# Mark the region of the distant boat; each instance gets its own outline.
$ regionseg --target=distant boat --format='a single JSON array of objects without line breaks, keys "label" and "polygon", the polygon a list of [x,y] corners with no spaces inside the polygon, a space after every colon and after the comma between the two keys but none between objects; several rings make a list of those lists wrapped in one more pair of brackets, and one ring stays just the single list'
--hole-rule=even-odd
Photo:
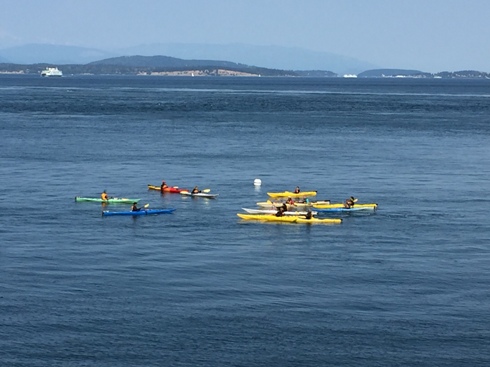
[{"label": "distant boat", "polygon": [[41,72],[41,76],[44,77],[59,77],[63,76],[63,74],[61,70],[60,70],[56,67],[47,67],[46,69]]},{"label": "distant boat", "polygon": [[355,74],[344,74],[343,77],[346,78],[357,78],[357,75]]}]

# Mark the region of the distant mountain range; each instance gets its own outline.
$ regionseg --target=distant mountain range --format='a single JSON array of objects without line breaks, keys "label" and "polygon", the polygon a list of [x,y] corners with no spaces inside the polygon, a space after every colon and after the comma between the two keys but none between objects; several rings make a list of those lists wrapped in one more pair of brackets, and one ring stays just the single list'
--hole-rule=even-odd
[{"label": "distant mountain range", "polygon": [[288,70],[328,70],[340,75],[347,73],[357,74],[361,71],[380,67],[369,62],[331,53],[319,52],[298,48],[271,46],[256,46],[244,44],[212,45],[168,43],[170,44],[154,44],[137,46],[123,49],[108,51],[80,47],[42,44],[31,44],[20,46],[0,49],[0,62],[4,63],[25,64],[33,64],[42,63],[58,65],[75,64],[84,64],[113,57],[137,55],[146,56],[162,55],[189,60],[197,59],[218,60],[227,60],[231,62],[240,63],[264,68]]},{"label": "distant mountain range", "polygon": [[[49,66],[59,66],[65,75],[87,74],[152,75],[227,76],[299,76],[322,77],[336,77],[340,76],[365,78],[374,77],[449,78],[490,78],[488,73],[469,70],[453,72],[442,72],[434,74],[416,70],[371,68],[363,71],[346,73],[337,73],[328,68],[316,67],[320,60],[306,60],[298,63],[304,66],[310,62],[311,68],[273,68],[253,63],[241,63],[230,61],[222,61],[227,57],[210,59],[196,58],[188,59],[158,55],[146,56],[142,55],[126,56],[118,56],[98,50],[67,46],[28,45],[0,50],[0,73],[11,73],[40,74],[43,69]],[[282,55],[286,61],[298,55],[307,55],[309,51],[297,49],[279,48],[265,48],[240,45],[237,49],[250,51],[250,47],[256,51],[256,57],[266,57],[267,52],[272,52],[275,56]],[[186,45],[187,51],[172,44],[166,51],[185,54],[199,53],[200,45]],[[353,68],[344,70],[355,70],[356,60],[336,56],[330,58],[330,66],[337,62],[344,66],[349,65]],[[155,49],[150,46],[141,46],[142,48],[126,49],[127,53],[148,53]],[[217,55],[226,49],[216,45],[216,51],[207,53]],[[319,53],[325,57],[325,64],[330,54]],[[243,58],[247,60],[247,54],[242,54]],[[361,66],[363,62],[358,62],[357,67]],[[237,57],[236,53],[228,56]],[[273,65],[270,59],[268,65]]]},{"label": "distant mountain range", "polygon": [[379,68],[379,66],[369,62],[332,53],[315,51],[294,47],[268,46],[257,46],[245,44],[212,45],[198,44],[191,44],[170,43],[166,44],[156,44],[144,45],[118,50],[124,55],[141,55],[145,56],[158,55],[166,55],[186,59],[202,59],[227,60],[240,63],[274,69],[291,70],[327,70],[340,75],[352,73],[356,74],[368,69]]}]

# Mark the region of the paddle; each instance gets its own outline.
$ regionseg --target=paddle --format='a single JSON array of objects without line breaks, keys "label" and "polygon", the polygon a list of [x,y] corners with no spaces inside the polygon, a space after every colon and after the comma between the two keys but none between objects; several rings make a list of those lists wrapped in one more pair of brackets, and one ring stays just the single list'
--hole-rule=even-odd
[{"label": "paddle", "polygon": [[203,189],[205,190],[201,190],[201,192],[206,193],[208,193],[212,190],[210,189]]},{"label": "paddle", "polygon": [[144,205],[143,208],[148,208],[149,207],[149,203],[148,203]]}]

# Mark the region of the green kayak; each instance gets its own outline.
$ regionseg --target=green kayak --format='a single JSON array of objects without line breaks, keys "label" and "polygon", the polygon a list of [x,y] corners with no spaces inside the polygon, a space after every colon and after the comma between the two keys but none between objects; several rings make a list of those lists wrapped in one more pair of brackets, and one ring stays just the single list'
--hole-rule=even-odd
[{"label": "green kayak", "polygon": [[78,196],[74,198],[76,202],[89,202],[108,203],[112,203],[131,204],[139,201],[142,199],[121,198],[109,198],[108,200],[104,200],[100,198],[96,198],[80,197]]}]

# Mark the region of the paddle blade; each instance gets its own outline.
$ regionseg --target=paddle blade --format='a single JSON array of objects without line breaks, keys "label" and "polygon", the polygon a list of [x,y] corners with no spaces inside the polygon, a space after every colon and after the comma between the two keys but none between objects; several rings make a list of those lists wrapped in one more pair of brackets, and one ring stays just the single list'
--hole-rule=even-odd
[{"label": "paddle blade", "polygon": [[144,205],[144,208],[148,208],[149,207],[149,203],[148,203]]},{"label": "paddle blade", "polygon": [[208,193],[212,190],[210,189],[204,189],[200,192],[207,193]]}]

